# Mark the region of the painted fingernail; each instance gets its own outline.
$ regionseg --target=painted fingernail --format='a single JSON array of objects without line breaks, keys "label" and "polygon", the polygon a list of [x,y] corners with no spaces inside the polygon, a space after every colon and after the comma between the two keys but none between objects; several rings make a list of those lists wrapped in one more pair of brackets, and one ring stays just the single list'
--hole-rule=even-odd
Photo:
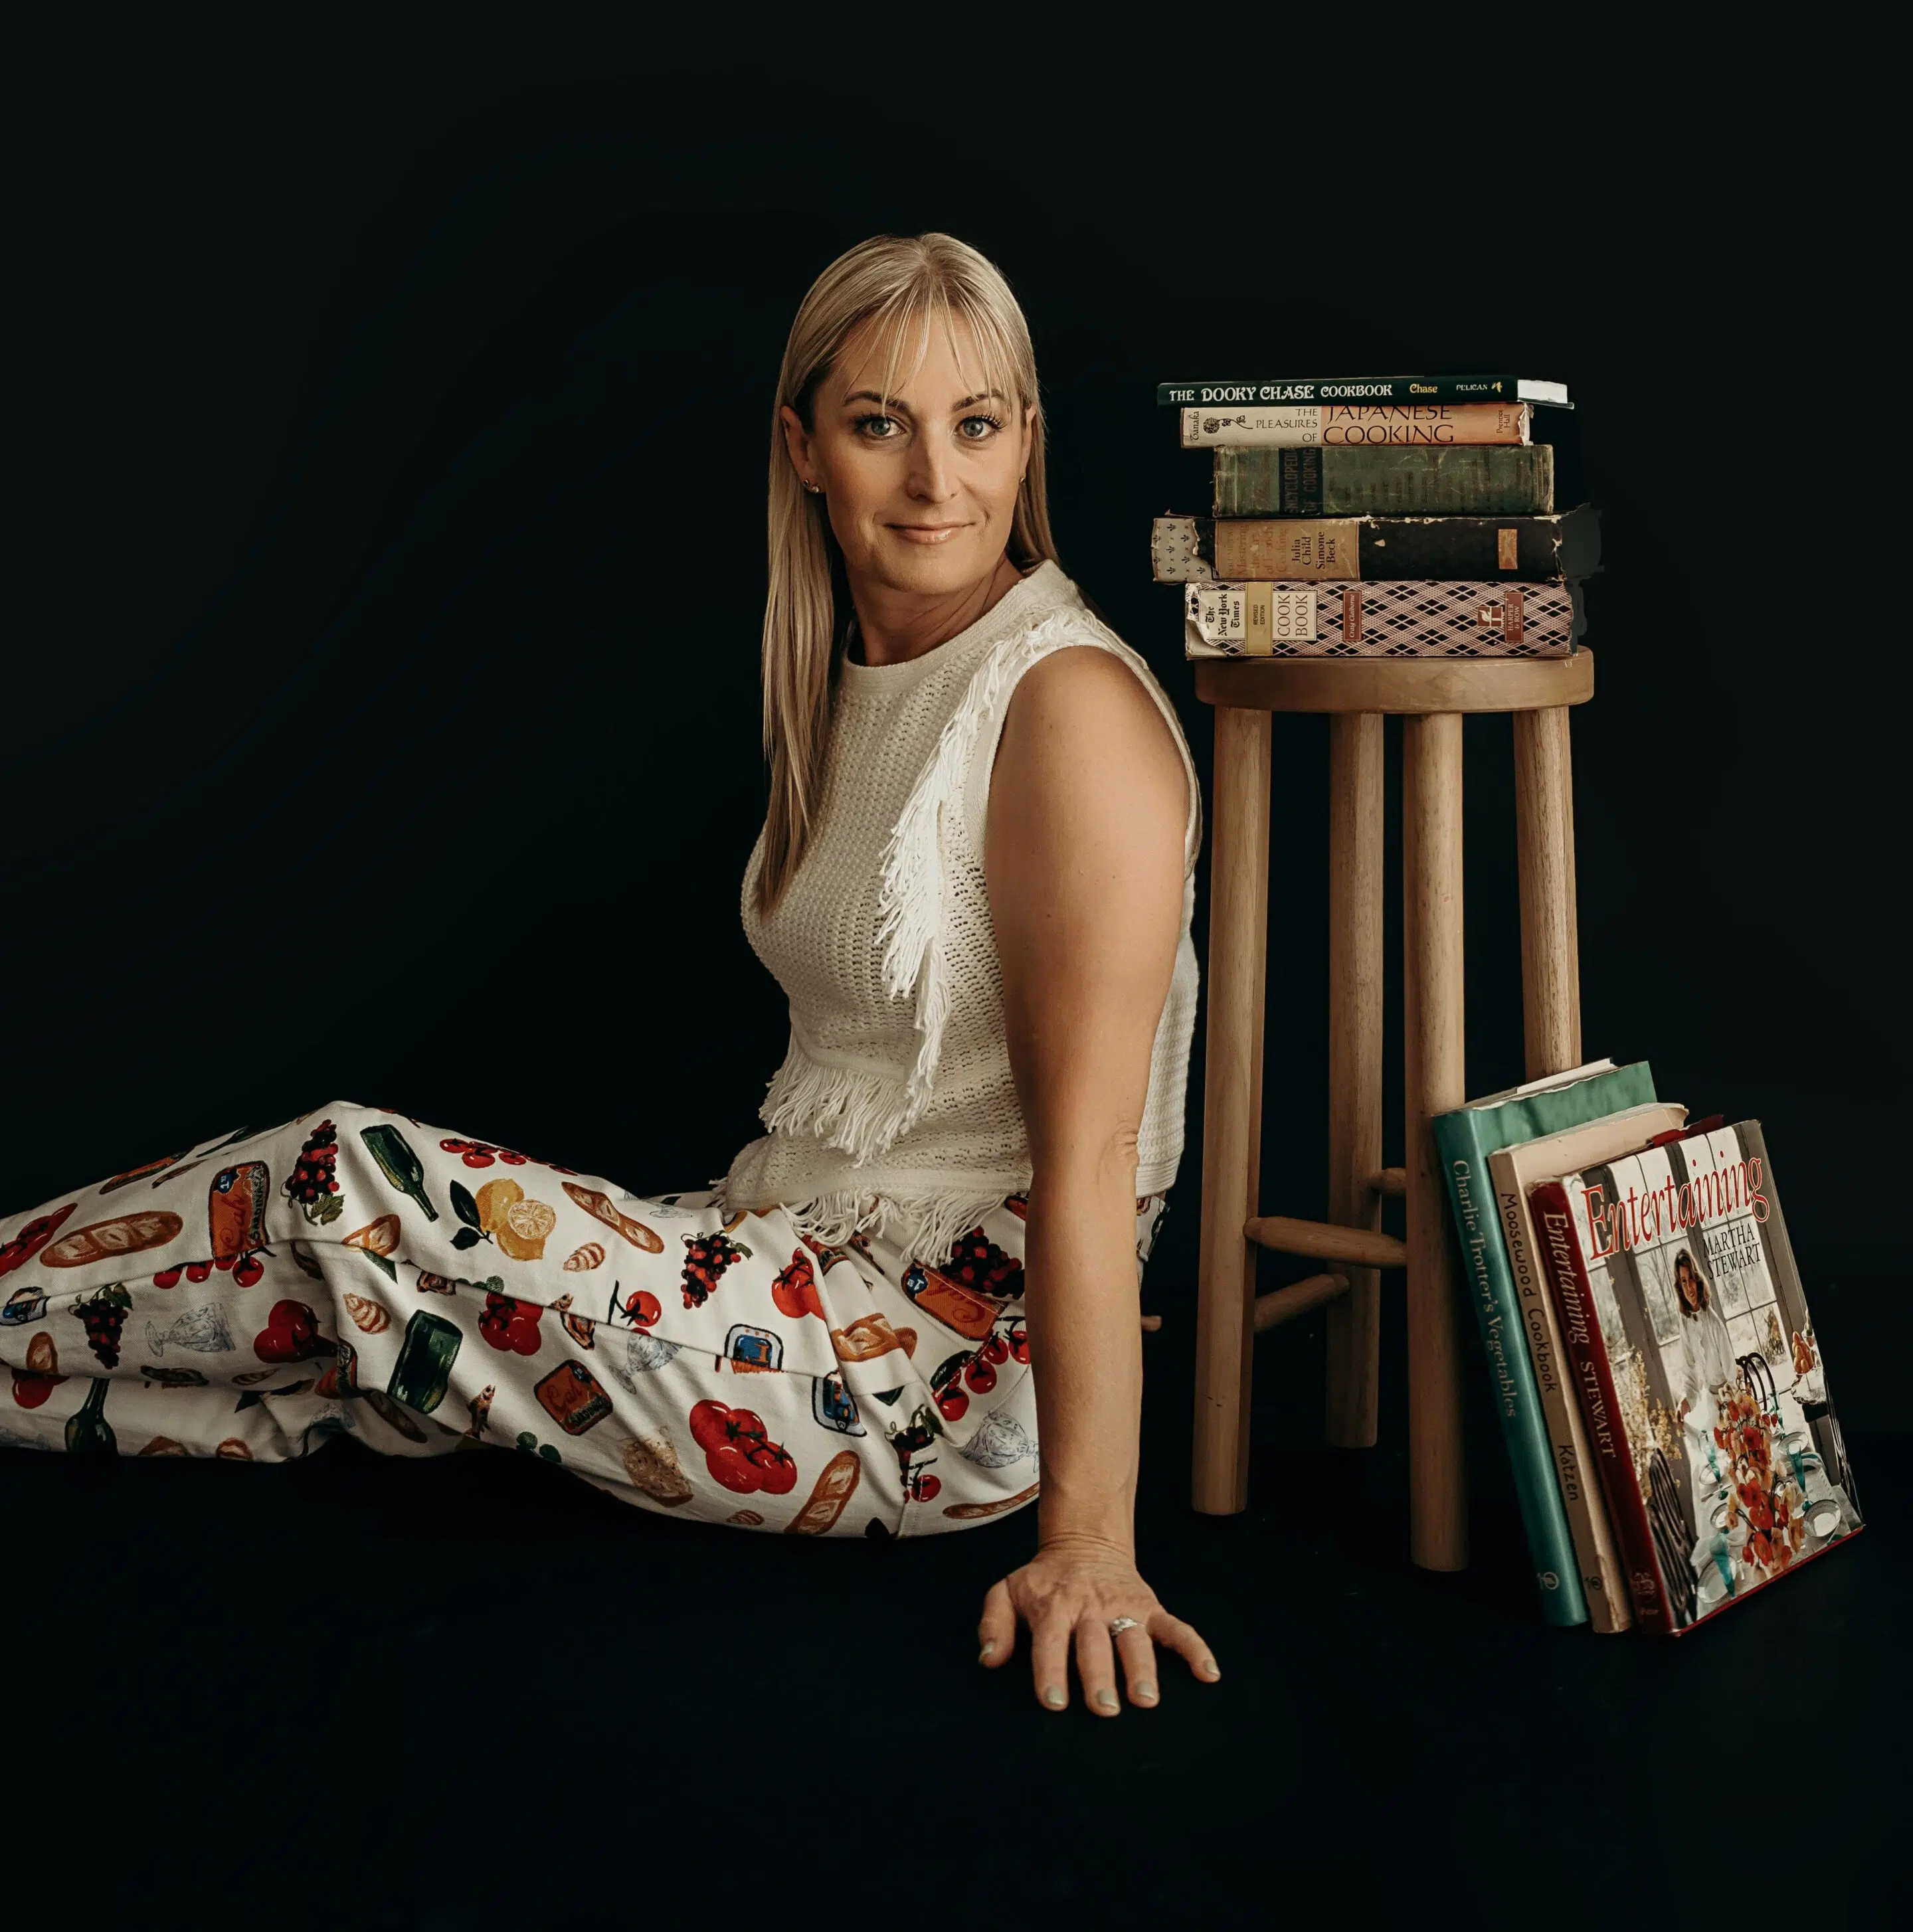
[{"label": "painted fingernail", "polygon": [[1134,1694],[1138,1700],[1146,1701],[1155,1701],[1158,1696],[1158,1688],[1154,1680],[1140,1680],[1134,1687]]},{"label": "painted fingernail", "polygon": [[1061,1688],[1053,1684],[1046,1688],[1043,1694],[1043,1701],[1051,1708],[1061,1708],[1065,1702],[1065,1694]]},{"label": "painted fingernail", "polygon": [[1201,1667],[1208,1676],[1213,1679],[1220,1677],[1220,1667],[1212,1657],[1203,1660]]},{"label": "painted fingernail", "polygon": [[987,1660],[994,1652],[997,1646],[996,1640],[990,1640],[983,1642],[979,1652],[979,1661]]},{"label": "painted fingernail", "polygon": [[1104,1709],[1113,1710],[1118,1708],[1118,1699],[1114,1690],[1106,1688],[1097,1690],[1094,1697],[1098,1706]]}]

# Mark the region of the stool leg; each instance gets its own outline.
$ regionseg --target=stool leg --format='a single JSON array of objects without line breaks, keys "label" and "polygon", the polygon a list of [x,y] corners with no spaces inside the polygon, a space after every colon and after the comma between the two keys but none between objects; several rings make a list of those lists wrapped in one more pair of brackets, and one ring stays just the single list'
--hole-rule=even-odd
[{"label": "stool leg", "polygon": [[[1329,718],[1329,943],[1328,1219],[1339,1225],[1372,1229],[1380,1226],[1380,1197],[1373,1185],[1382,1157],[1382,1048],[1383,725],[1379,714],[1341,714]],[[1350,1290],[1327,1310],[1326,1434],[1331,1444],[1344,1447],[1372,1447],[1377,1436],[1380,1292],[1377,1270],[1350,1267]]]},{"label": "stool leg", "polygon": [[1526,1071],[1530,1079],[1574,1066],[1581,1060],[1569,709],[1555,706],[1514,715],[1515,754]]},{"label": "stool leg", "polygon": [[1434,1147],[1431,1118],[1464,1101],[1461,717],[1449,712],[1404,719],[1403,748],[1407,1323],[1411,1558],[1425,1569],[1456,1570],[1467,1563],[1467,1520],[1460,1402],[1458,1305],[1445,1193]]},{"label": "stool leg", "polygon": [[1271,718],[1268,712],[1218,706],[1215,710],[1201,1220],[1197,1324],[1193,1504],[1197,1511],[1223,1515],[1246,1508],[1256,1248],[1244,1238],[1244,1222],[1257,1211],[1269,882]]}]

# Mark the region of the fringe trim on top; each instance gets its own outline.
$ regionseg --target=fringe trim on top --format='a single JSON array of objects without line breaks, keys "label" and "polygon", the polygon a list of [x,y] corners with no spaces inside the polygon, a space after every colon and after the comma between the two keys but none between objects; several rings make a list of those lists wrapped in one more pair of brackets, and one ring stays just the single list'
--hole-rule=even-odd
[{"label": "fringe trim on top", "polygon": [[1005,689],[1035,662],[1065,640],[1101,644],[1111,635],[1086,609],[1068,608],[1050,613],[1015,641],[999,646],[980,664],[943,728],[890,834],[881,860],[875,940],[881,956],[884,990],[890,998],[911,998],[919,1046],[913,1066],[904,1081],[864,1070],[827,1067],[810,1059],[793,1033],[785,1059],[770,1083],[758,1116],[770,1131],[809,1134],[864,1165],[882,1154],[920,1118],[931,1097],[950,1005],[944,942],[948,926],[948,872],[942,842],[944,808],[958,800],[982,727]]},{"label": "fringe trim on top", "polygon": [[948,1258],[959,1237],[980,1225],[988,1214],[1001,1206],[1009,1189],[999,1189],[985,1195],[950,1195],[899,1200],[887,1196],[840,1192],[824,1193],[800,1204],[782,1204],[797,1232],[826,1246],[846,1246],[854,1234],[879,1238],[894,1245],[905,1257],[932,1267]]},{"label": "fringe trim on top", "polygon": [[908,1097],[902,1083],[864,1070],[825,1066],[809,1058],[793,1032],[785,1059],[770,1084],[758,1117],[771,1132],[812,1135],[827,1146],[845,1150],[861,1166],[885,1150],[902,1128],[896,1124],[908,1114]]},{"label": "fringe trim on top", "polygon": [[937,1194],[905,1202],[887,1194],[824,1194],[784,1208],[798,1232],[833,1249],[844,1246],[853,1234],[869,1234],[895,1245],[904,1258],[931,1268],[947,1261],[958,1239],[1002,1205],[1009,1188],[997,1188],[989,1194]]}]

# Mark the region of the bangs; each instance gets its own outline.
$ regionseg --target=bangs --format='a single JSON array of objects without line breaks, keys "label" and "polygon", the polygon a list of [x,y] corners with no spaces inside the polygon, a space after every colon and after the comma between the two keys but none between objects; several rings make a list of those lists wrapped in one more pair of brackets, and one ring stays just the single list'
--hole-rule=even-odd
[{"label": "bangs", "polygon": [[[1030,400],[1017,373],[1018,358],[995,314],[968,289],[927,276],[913,281],[865,318],[871,330],[869,346],[857,368],[848,372],[847,380],[854,385],[864,372],[880,362],[884,370],[879,392],[887,400],[896,399],[900,387],[914,380],[927,353],[933,329],[941,330],[972,394],[982,395],[994,391],[1019,409]],[[959,320],[966,326],[971,345],[966,352],[957,332]]]}]

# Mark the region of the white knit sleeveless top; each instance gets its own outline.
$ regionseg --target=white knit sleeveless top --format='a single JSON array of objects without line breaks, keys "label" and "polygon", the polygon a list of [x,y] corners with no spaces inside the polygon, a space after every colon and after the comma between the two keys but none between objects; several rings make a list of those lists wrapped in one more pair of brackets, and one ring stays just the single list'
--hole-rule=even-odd
[{"label": "white knit sleeveless top", "polygon": [[1154,1044],[1139,1150],[1138,1195],[1167,1188],[1179,1166],[1198,974],[1191,929],[1201,818],[1199,784],[1174,708],[1143,658],[1091,614],[1060,567],[1047,561],[1032,571],[975,624],[921,656],[895,665],[860,666],[841,651],[818,813],[804,860],[770,919],[759,918],[754,895],[764,846],[761,832],[745,870],[740,901],[746,938],[789,1001],[790,1045],[759,1112],[768,1132],[740,1150],[718,1187],[731,1210],[782,1204],[815,1240],[840,1243],[856,1231],[881,1232],[917,1254],[939,1256],[990,1207],[1032,1182],[1027,1134],[1013,1080],[983,856],[990,773],[1009,704],[1022,674],[1056,649],[1091,645],[1118,656],[1134,670],[1170,725],[1188,778],[1182,934]]}]

